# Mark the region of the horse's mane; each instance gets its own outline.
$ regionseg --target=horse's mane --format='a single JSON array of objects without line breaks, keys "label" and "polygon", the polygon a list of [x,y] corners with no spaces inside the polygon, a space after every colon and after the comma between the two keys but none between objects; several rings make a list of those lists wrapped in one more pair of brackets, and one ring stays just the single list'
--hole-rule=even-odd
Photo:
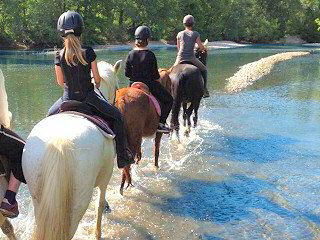
[{"label": "horse's mane", "polygon": [[10,127],[11,118],[11,114],[8,109],[8,103],[7,96],[5,88],[4,78],[1,68],[0,71],[0,124],[1,124],[8,128]]},{"label": "horse's mane", "polygon": [[112,99],[108,99],[114,94],[115,90],[119,88],[118,78],[114,69],[114,66],[111,64],[104,61],[99,61],[98,64],[99,73],[101,78],[101,81],[105,86],[107,90],[108,91],[104,91],[104,94],[106,98],[110,101]]},{"label": "horse's mane", "polygon": [[172,94],[171,83],[171,79],[169,75],[171,72],[172,68],[168,69],[170,70],[163,68],[159,68],[158,71],[160,75],[160,79],[157,80],[162,84],[160,85],[164,86],[169,93]]}]

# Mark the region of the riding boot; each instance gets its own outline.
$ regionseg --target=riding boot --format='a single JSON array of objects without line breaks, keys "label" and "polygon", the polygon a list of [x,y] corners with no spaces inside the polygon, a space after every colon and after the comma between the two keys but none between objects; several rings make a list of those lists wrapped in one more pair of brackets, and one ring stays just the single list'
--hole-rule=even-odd
[{"label": "riding boot", "polygon": [[128,144],[126,139],[125,134],[123,123],[123,122],[118,120],[113,122],[113,129],[115,133],[116,137],[115,138],[116,145],[117,161],[118,168],[122,168],[130,164],[136,163],[135,162],[133,156],[133,155],[128,147]]},{"label": "riding boot", "polygon": [[111,105],[106,101],[101,98],[94,93],[90,93],[85,100],[85,102],[92,106],[94,111],[95,110],[98,116],[102,116],[105,120],[111,120],[113,125],[113,130],[116,136],[115,139],[116,144],[117,162],[119,168],[123,168],[129,164],[135,163],[133,157],[133,156],[128,148],[127,138],[126,137],[122,115],[119,110],[115,106]]}]

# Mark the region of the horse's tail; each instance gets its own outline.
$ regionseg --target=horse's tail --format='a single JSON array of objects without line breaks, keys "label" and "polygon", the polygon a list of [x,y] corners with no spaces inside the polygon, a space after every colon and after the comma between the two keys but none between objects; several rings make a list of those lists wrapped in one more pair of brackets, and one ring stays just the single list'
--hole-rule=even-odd
[{"label": "horse's tail", "polygon": [[46,147],[43,161],[41,162],[42,166],[42,170],[41,179],[39,179],[40,188],[39,189],[39,196],[41,196],[36,214],[36,232],[34,236],[35,240],[67,240],[70,238],[71,216],[72,210],[73,182],[72,165],[74,157],[71,140],[58,138],[50,141]]}]

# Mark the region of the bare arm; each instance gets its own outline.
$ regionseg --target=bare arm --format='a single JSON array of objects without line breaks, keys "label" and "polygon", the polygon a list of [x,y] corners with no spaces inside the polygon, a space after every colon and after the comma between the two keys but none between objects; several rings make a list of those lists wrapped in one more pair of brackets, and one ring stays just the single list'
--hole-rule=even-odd
[{"label": "bare arm", "polygon": [[177,42],[176,43],[178,51],[180,50],[180,41],[177,37]]},{"label": "bare arm", "polygon": [[100,86],[100,82],[101,80],[100,75],[98,71],[97,62],[95,59],[92,63],[91,61],[91,67],[94,80],[97,88],[101,87]]},{"label": "bare arm", "polygon": [[207,49],[202,43],[199,36],[198,38],[197,36],[196,42],[198,45],[201,51],[207,51]]},{"label": "bare arm", "polygon": [[56,79],[57,83],[61,86],[64,86],[64,77],[61,67],[57,65],[55,65]]}]

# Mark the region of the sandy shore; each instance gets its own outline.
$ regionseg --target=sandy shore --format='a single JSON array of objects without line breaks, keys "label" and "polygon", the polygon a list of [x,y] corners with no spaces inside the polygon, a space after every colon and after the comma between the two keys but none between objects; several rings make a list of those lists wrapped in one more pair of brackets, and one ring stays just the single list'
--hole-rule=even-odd
[{"label": "sandy shore", "polygon": [[270,73],[274,65],[279,62],[286,61],[293,58],[298,57],[304,56],[310,54],[310,52],[285,52],[283,53],[279,53],[268,57],[262,58],[260,60],[246,64],[246,65],[241,66],[239,71],[235,73],[232,77],[226,79],[227,83],[225,88],[227,92],[237,92],[241,91],[262,77]]}]

